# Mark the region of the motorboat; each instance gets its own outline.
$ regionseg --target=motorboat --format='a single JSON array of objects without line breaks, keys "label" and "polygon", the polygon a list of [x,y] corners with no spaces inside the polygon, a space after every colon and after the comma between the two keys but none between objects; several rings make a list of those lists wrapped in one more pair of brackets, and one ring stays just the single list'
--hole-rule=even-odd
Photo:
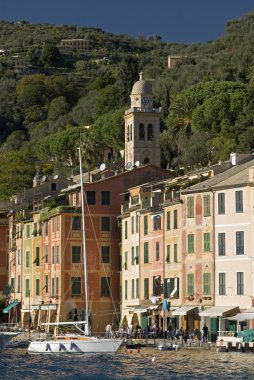
[{"label": "motorboat", "polygon": [[157,345],[157,349],[161,351],[175,351],[179,350],[180,346],[179,344],[171,343],[163,342],[165,343],[161,343]]}]

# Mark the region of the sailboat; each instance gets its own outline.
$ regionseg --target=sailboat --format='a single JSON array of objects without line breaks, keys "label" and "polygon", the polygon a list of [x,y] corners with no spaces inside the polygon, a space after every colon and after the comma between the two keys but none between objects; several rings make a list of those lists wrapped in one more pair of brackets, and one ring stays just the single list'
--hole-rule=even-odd
[{"label": "sailboat", "polygon": [[0,353],[4,350],[5,346],[16,336],[19,334],[15,332],[4,332],[0,331]]},{"label": "sailboat", "polygon": [[[58,353],[56,354],[65,353],[115,353],[119,348],[123,342],[123,339],[117,338],[103,338],[90,336],[90,331],[89,312],[88,305],[89,307],[88,284],[87,261],[86,247],[85,228],[85,218],[84,195],[83,175],[82,166],[82,160],[81,149],[79,146],[80,182],[81,186],[82,214],[83,251],[84,253],[84,276],[85,298],[85,321],[64,322],[50,323],[45,323],[41,325],[50,325],[55,327],[55,331],[58,331],[58,326],[68,326],[75,327],[78,332],[77,334],[68,334],[60,335],[54,334],[53,338],[49,340],[39,340],[31,341],[28,348],[28,353]],[[83,328],[79,327],[83,325]]]}]

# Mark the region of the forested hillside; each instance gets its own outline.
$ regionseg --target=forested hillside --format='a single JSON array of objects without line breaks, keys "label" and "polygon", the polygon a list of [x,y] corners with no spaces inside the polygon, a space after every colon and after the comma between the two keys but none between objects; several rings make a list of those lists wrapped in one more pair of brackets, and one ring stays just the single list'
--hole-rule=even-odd
[{"label": "forested hillside", "polygon": [[[135,38],[125,35],[113,35],[100,29],[80,27],[69,25],[32,24],[22,21],[15,23],[0,21],[0,199],[6,199],[18,190],[31,186],[31,180],[37,170],[44,174],[55,174],[69,175],[77,169],[77,144],[81,139],[84,146],[86,168],[90,169],[102,161],[103,152],[110,150],[116,156],[124,146],[124,111],[129,105],[129,96],[134,82],[138,79],[139,70],[144,71],[144,78],[150,80],[153,86],[155,106],[161,107],[161,134],[162,166],[175,168],[204,165],[228,158],[231,151],[248,152],[254,148],[254,11],[238,20],[229,21],[225,27],[225,33],[219,39],[203,44],[192,44],[188,45],[163,42],[159,36],[146,38],[141,35]],[[61,39],[87,39],[89,46],[83,49],[62,47]],[[176,55],[180,57],[176,66],[170,69],[166,66],[168,55]]]}]

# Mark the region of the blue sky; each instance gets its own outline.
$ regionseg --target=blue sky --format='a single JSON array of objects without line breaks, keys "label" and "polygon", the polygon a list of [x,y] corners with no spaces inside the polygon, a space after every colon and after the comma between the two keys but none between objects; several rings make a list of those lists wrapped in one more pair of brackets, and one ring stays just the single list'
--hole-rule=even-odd
[{"label": "blue sky", "polygon": [[66,24],[97,27],[101,28],[106,32],[111,32],[115,34],[125,34],[136,36],[142,34],[146,37],[160,35],[163,41],[191,43],[196,42],[204,42],[215,39],[224,33],[226,21],[240,17],[254,9],[254,0],[125,0],[20,0],[0,0],[0,20],[15,21],[24,20],[36,23]]}]

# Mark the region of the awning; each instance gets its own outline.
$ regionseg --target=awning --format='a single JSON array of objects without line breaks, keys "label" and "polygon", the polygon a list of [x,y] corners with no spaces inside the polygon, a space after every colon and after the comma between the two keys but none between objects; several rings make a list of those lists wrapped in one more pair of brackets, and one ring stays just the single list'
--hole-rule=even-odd
[{"label": "awning", "polygon": [[199,316],[202,317],[209,317],[213,318],[218,317],[222,317],[231,316],[236,314],[239,313],[239,307],[233,306],[235,307],[229,306],[213,306],[215,307],[206,308],[208,309],[199,312]]},{"label": "awning", "polygon": [[226,319],[235,321],[240,322],[250,320],[254,320],[254,315],[253,311],[252,313],[244,312],[246,313],[239,313],[232,317],[227,317]]},{"label": "awning", "polygon": [[134,313],[146,313],[147,311],[147,309],[143,308],[135,308],[134,311]]},{"label": "awning", "polygon": [[182,316],[186,315],[191,311],[198,308],[196,307],[198,306],[183,306],[178,308],[172,312],[172,315],[182,315]]},{"label": "awning", "polygon": [[3,313],[7,313],[13,308],[19,304],[21,302],[13,302],[13,303],[9,305],[9,306],[4,309],[3,308]]}]

